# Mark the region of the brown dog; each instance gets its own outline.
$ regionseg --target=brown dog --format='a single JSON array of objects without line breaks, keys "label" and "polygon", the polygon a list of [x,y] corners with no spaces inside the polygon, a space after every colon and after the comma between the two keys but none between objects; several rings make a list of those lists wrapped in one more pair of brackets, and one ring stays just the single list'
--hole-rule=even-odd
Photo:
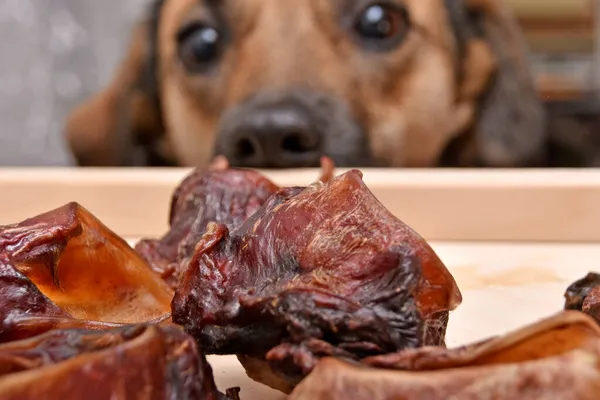
[{"label": "brown dog", "polygon": [[127,55],[110,86],[73,112],[67,126],[68,142],[81,165],[159,165],[204,166],[217,154],[225,155],[233,165],[255,167],[305,167],[317,165],[322,154],[330,156],[339,166],[429,167],[443,165],[470,166],[531,166],[543,159],[545,137],[544,113],[533,84],[519,28],[501,0],[163,0],[156,2],[150,19],[137,26]]}]

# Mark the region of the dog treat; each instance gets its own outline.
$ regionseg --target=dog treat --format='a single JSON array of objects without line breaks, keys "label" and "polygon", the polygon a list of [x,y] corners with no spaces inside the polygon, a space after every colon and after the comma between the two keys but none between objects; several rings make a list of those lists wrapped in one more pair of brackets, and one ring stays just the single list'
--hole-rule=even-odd
[{"label": "dog treat", "polygon": [[590,272],[583,278],[575,282],[568,287],[564,295],[565,299],[565,304],[564,308],[568,310],[577,310],[581,311],[585,299],[595,287],[600,286],[600,274]]},{"label": "dog treat", "polygon": [[196,169],[182,181],[173,194],[169,219],[170,231],[160,240],[147,239],[139,242],[135,248],[139,254],[149,262],[153,269],[157,272],[174,288],[179,283],[181,268],[187,264],[186,260],[193,252],[195,245],[201,238],[209,222],[216,222],[231,227],[238,227],[252,214],[261,207],[268,198],[278,190],[277,186],[258,172],[250,170],[230,169],[226,161],[220,159],[207,170]]},{"label": "dog treat", "polygon": [[55,328],[76,328],[105,329],[123,324],[167,320],[170,316],[170,304],[173,292],[136,252],[122,239],[107,228],[87,210],[75,203],[71,203],[17,224],[0,227],[0,342],[28,337]]},{"label": "dog treat", "polygon": [[398,353],[368,358],[359,363],[330,358],[323,359],[306,379],[297,386],[289,398],[291,400],[390,400],[428,399],[433,400],[470,400],[485,399],[508,400],[540,400],[567,399],[590,400],[596,399],[600,390],[600,327],[589,317],[576,311],[566,311],[535,324],[528,326],[505,335],[455,349],[428,347],[403,351]]},{"label": "dog treat", "polygon": [[[149,262],[153,269],[163,277],[171,287],[176,288],[181,278],[182,271],[187,265],[196,245],[202,237],[209,223],[213,222],[225,225],[229,229],[237,228],[253,214],[280,188],[257,171],[231,168],[225,158],[217,157],[208,169],[196,169],[182,181],[172,197],[169,221],[170,231],[160,240],[146,239],[139,242],[134,249]],[[325,182],[332,178],[334,166],[330,159],[324,156],[321,161],[322,169],[321,181]]]},{"label": "dog treat", "polygon": [[582,311],[583,312],[591,316],[600,324],[600,286],[595,286],[597,287],[593,288],[583,302]]},{"label": "dog treat", "polygon": [[172,303],[173,319],[201,342],[208,354],[237,354],[251,378],[287,393],[325,356],[340,356],[358,360],[364,357],[427,345],[444,345],[448,315],[461,301],[461,295],[453,278],[435,253],[423,239],[386,209],[367,188],[359,171],[352,170],[325,183],[317,183],[307,188],[286,188],[280,190],[240,227],[231,230],[224,224],[210,223],[198,245]]},{"label": "dog treat", "polygon": [[578,310],[590,315],[597,321],[600,323],[600,274],[590,272],[583,278],[575,282],[568,287],[565,293],[565,309],[569,310]]},{"label": "dog treat", "polygon": [[64,311],[44,295],[40,291],[30,280],[11,266],[7,264],[0,263],[0,343],[27,338],[55,329],[70,328],[107,329],[120,325],[94,321],[74,319],[70,314]]},{"label": "dog treat", "polygon": [[29,339],[0,345],[0,398],[5,400],[28,399],[145,399],[183,399],[216,400],[237,399],[237,389],[229,389],[230,398],[218,392],[213,379],[212,370],[193,339],[176,326],[148,326],[140,325],[113,329],[101,332],[81,330],[57,330]]}]

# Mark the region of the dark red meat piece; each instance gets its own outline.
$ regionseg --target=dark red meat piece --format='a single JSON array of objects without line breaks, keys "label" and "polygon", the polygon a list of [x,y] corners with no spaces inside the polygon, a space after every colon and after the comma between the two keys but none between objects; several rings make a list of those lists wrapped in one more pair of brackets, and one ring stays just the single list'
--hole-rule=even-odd
[{"label": "dark red meat piece", "polygon": [[331,355],[354,359],[427,345],[443,345],[449,312],[461,302],[461,296],[453,278],[435,253],[421,237],[387,210],[366,187],[359,171],[352,170],[325,184],[318,183],[306,188],[282,188],[239,228],[230,230],[223,224],[210,224],[198,245],[172,303],[173,320],[202,342],[207,353],[238,354],[250,377],[288,393],[299,380],[311,371],[321,357]]},{"label": "dark red meat piece", "polygon": [[167,321],[170,317],[170,304],[173,293],[163,280],[150,270],[149,266],[126,242],[111,231],[84,208],[74,202],[16,224],[0,227],[0,343],[28,337],[53,329],[69,328],[106,329],[124,324],[154,321]]},{"label": "dark red meat piece", "polygon": [[[173,288],[177,287],[183,271],[187,265],[196,245],[202,237],[209,223],[213,222],[224,225],[231,229],[237,228],[261,207],[279,188],[258,171],[230,168],[226,159],[218,156],[208,170],[196,169],[183,180],[174,193],[171,204],[169,220],[170,230],[162,239],[144,239],[135,246],[136,251],[149,262],[153,269],[163,277]],[[321,180],[326,181],[332,178],[334,165],[327,157],[321,160],[323,173]]]},{"label": "dark red meat piece", "polygon": [[565,297],[565,304],[564,308],[567,310],[578,310],[590,315],[600,324],[600,274],[590,272],[583,278],[575,282],[568,287],[564,295]]},{"label": "dark red meat piece", "polygon": [[[113,233],[85,209],[74,202],[17,224],[0,227],[0,344],[0,370],[0,399],[78,398],[95,399],[226,399],[216,389],[210,367],[192,339],[180,328],[170,324],[171,289],[125,241]],[[231,399],[237,398],[237,390],[230,390]]]},{"label": "dark red meat piece", "polygon": [[180,277],[181,267],[185,265],[193,252],[195,246],[204,233],[209,222],[221,223],[231,227],[239,226],[265,202],[279,188],[257,171],[230,169],[225,163],[207,170],[196,169],[184,179],[174,193],[172,200],[169,221],[170,231],[160,240],[146,239],[139,242],[135,247],[136,251],[149,262],[153,269],[160,274],[172,287],[176,287]]},{"label": "dark red meat piece", "polygon": [[591,290],[589,294],[585,299],[582,306],[582,312],[583,312],[593,317],[596,322],[600,323],[600,286],[596,286]]},{"label": "dark red meat piece", "polygon": [[[142,399],[146,400],[173,399],[222,400],[229,399],[217,391],[213,378],[212,370],[193,339],[176,326],[147,326],[141,325],[108,330],[103,332],[80,330],[56,330],[34,338],[0,345],[0,396],[3,400],[46,399]],[[233,389],[230,393],[237,399],[237,390]]]},{"label": "dark red meat piece", "polygon": [[308,377],[299,384],[288,399],[293,400],[381,400],[385,399],[402,400],[424,399],[431,400],[479,400],[483,399],[506,400],[574,399],[583,400],[597,400],[600,386],[600,328],[590,317],[574,311],[566,311],[506,334],[452,349],[437,347],[423,347],[364,359],[358,363],[332,358],[323,359]]}]

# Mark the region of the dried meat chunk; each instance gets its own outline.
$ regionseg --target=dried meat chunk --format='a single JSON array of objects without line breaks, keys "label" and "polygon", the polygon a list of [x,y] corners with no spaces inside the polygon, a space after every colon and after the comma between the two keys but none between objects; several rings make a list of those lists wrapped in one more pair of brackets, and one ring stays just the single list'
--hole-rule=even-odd
[{"label": "dried meat chunk", "polygon": [[[196,169],[184,179],[174,192],[171,202],[169,220],[170,230],[161,239],[143,239],[135,247],[136,251],[149,262],[153,269],[163,277],[172,287],[176,288],[197,244],[205,232],[208,224],[212,222],[225,225],[230,229],[237,228],[256,212],[279,187],[259,172],[252,170],[230,168],[229,164],[225,158],[217,157],[208,170]],[[321,181],[325,182],[332,178],[334,166],[330,159],[323,157],[321,161],[322,169]]]},{"label": "dried meat chunk", "polygon": [[157,275],[152,272],[148,265],[128,244],[105,226],[88,211],[76,203],[72,203],[16,224],[0,227],[0,341],[4,341],[27,337],[55,328],[79,327],[104,329],[124,324],[152,321],[161,321],[170,318],[170,304],[173,292]]},{"label": "dried meat chunk", "polygon": [[564,308],[567,310],[577,310],[581,311],[584,300],[595,287],[600,286],[600,274],[590,272],[583,278],[576,281],[569,286],[564,294],[565,300],[565,304]]},{"label": "dried meat chunk", "polygon": [[331,358],[323,359],[306,379],[298,385],[290,396],[289,400],[347,400],[382,400],[386,399],[403,400],[421,399],[440,400],[452,399],[461,400],[495,399],[500,400],[543,400],[566,399],[589,400],[597,398],[600,387],[600,328],[590,317],[576,311],[567,311],[502,336],[454,349],[428,347],[368,358],[359,363]]},{"label": "dried meat chunk", "polygon": [[591,316],[600,324],[600,286],[595,286],[589,293],[585,298],[582,307],[581,311]]},{"label": "dried meat chunk", "polygon": [[452,276],[425,240],[386,209],[367,188],[359,171],[352,170],[324,184],[317,183],[307,188],[282,188],[238,229],[230,230],[224,224],[211,224],[198,245],[172,303],[173,319],[201,342],[208,353],[237,354],[249,376],[286,393],[315,366],[321,357],[332,355],[356,359],[426,345],[443,345],[449,312],[461,303],[461,295]]},{"label": "dried meat chunk", "polygon": [[[168,399],[225,400],[229,398],[218,392],[213,379],[212,370],[194,340],[176,326],[153,326],[140,325],[112,329],[103,332],[80,330],[56,330],[34,338],[0,345],[0,398],[5,400],[48,399]],[[230,390],[233,395],[237,390]]]},{"label": "dried meat chunk", "polygon": [[600,324],[600,274],[590,272],[583,278],[578,280],[569,286],[564,294],[565,300],[564,308],[567,310],[576,310],[581,311],[591,316]]},{"label": "dried meat chunk", "polygon": [[277,186],[257,171],[236,169],[231,169],[225,161],[208,170],[196,169],[182,181],[173,194],[169,219],[170,231],[160,239],[144,239],[135,246],[136,251],[149,262],[153,269],[163,277],[172,287],[176,287],[179,281],[182,266],[187,265],[187,258],[192,255],[196,244],[205,232],[207,224],[213,222],[224,224],[229,227],[239,226],[252,214],[261,207],[268,198],[278,190]]}]

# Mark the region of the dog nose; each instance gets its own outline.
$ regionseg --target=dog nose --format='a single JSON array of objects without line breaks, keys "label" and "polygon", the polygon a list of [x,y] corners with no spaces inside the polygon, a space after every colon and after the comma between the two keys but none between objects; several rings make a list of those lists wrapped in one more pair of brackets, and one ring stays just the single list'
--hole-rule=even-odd
[{"label": "dog nose", "polygon": [[221,153],[227,157],[232,166],[262,168],[297,168],[318,166],[321,154],[320,143],[320,136],[308,113],[300,107],[287,105],[264,108],[247,113],[242,119],[237,121],[234,128],[227,132],[223,132],[220,138],[222,142]]}]

